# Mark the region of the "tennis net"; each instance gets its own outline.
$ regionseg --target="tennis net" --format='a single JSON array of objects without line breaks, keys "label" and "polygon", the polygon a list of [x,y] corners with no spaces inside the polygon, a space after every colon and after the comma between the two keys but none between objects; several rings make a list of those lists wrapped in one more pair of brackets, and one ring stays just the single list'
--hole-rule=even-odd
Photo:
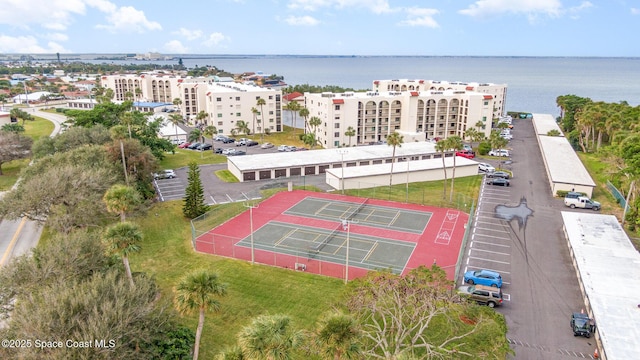
[{"label": "tennis net", "polygon": [[320,252],[337,234],[341,230],[342,226],[342,224],[338,224],[338,226],[330,233],[326,236],[320,241],[319,242],[315,242],[309,245],[309,252],[312,253],[316,254]]},{"label": "tennis net", "polygon": [[351,220],[355,218],[366,205],[369,199],[367,198],[347,217],[347,220]]}]

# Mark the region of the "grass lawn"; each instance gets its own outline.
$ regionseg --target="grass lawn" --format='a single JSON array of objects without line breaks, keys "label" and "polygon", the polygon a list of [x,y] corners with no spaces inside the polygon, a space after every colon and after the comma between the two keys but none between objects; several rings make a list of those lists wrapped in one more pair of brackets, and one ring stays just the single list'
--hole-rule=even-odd
[{"label": "grass lawn", "polygon": [[[30,159],[19,159],[21,160],[16,160],[2,164],[2,170],[3,174],[0,178],[0,191],[5,191],[10,190],[17,180],[20,174],[21,170],[29,164]],[[54,125],[50,121],[36,116],[34,121],[26,121],[24,126],[25,130],[24,135],[31,137],[35,141],[43,136],[48,136],[54,131]]]},{"label": "grass lawn", "polygon": [[215,173],[216,176],[223,181],[229,183],[236,183],[240,181],[228,170],[217,170]]},{"label": "grass lawn", "polygon": [[164,159],[160,163],[160,167],[163,169],[175,169],[188,166],[189,162],[195,161],[198,165],[208,164],[225,163],[227,159],[225,155],[216,154],[211,151],[203,151],[203,152],[186,149],[176,149],[175,154],[170,153],[166,153]]},{"label": "grass lawn", "polygon": [[[158,282],[164,296],[173,298],[173,289],[185,274],[198,269],[207,269],[218,273],[223,282],[228,283],[228,295],[221,299],[221,311],[217,313],[207,313],[201,347],[201,356],[205,359],[211,359],[227,346],[235,344],[237,332],[255,317],[264,313],[275,314],[282,313],[290,315],[299,328],[311,329],[321,314],[330,309],[331,304],[339,298],[344,288],[341,280],[256,264],[252,266],[249,262],[196,253],[192,248],[189,222],[183,216],[181,211],[182,201],[172,201],[154,205],[149,211],[146,217],[133,220],[143,228],[144,238],[140,252],[131,256],[132,271],[143,271],[155,277]],[[195,331],[197,323],[197,315],[193,314],[183,317],[183,323]],[[222,212],[225,207],[232,207],[236,204],[226,204],[217,206]]]},{"label": "grass lawn", "polygon": [[608,170],[610,167],[607,163],[602,161],[596,154],[590,153],[576,152],[591,176],[597,184],[593,192],[592,198],[596,201],[600,202],[602,206],[601,212],[615,215],[620,220],[622,219],[623,209],[606,187],[606,183],[609,178]]},{"label": "grass lawn", "polygon": [[54,124],[50,121],[40,117],[36,116],[34,121],[26,121],[24,126],[25,128],[25,132],[24,134],[32,138],[34,142],[43,136],[50,136],[54,129]]}]

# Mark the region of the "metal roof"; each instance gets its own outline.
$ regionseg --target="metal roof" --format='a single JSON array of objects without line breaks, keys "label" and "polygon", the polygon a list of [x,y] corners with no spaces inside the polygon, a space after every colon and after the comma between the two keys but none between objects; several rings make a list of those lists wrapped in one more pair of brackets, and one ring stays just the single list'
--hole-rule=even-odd
[{"label": "metal roof", "polygon": [[[229,157],[227,161],[235,165],[240,171],[307,166],[345,162],[364,161],[376,159],[391,158],[394,148],[385,144],[381,145],[360,146],[334,149],[324,149],[304,151],[272,153]],[[428,142],[414,142],[412,143],[405,143],[396,148],[395,158],[435,153],[435,144]]]},{"label": "metal roof", "polygon": [[566,138],[555,136],[538,135],[538,140],[545,159],[547,170],[552,182],[569,184],[590,186],[595,187],[595,183]]},{"label": "metal roof", "polygon": [[640,359],[640,278],[640,255],[620,225],[615,216],[580,212],[563,211],[562,215],[566,233],[572,252],[574,262],[584,287],[584,293],[588,299],[601,341],[607,359]]},{"label": "metal roof", "polygon": [[556,130],[562,134],[563,133],[553,116],[549,114],[533,114],[532,122],[537,135],[545,135],[551,130]]},{"label": "metal roof", "polygon": [[[342,177],[342,171],[344,168],[344,177],[345,179],[379,175],[386,175],[391,172],[391,163],[373,165],[328,169],[325,171],[338,178]],[[408,168],[410,172],[415,172],[420,171],[437,169],[442,171],[443,165],[442,158],[437,159],[415,160],[398,162],[394,163],[393,170],[394,174],[402,173],[406,173]],[[479,162],[462,157],[456,157],[456,168],[468,166],[477,166]],[[448,169],[453,167],[453,157],[445,157],[445,164]]]}]

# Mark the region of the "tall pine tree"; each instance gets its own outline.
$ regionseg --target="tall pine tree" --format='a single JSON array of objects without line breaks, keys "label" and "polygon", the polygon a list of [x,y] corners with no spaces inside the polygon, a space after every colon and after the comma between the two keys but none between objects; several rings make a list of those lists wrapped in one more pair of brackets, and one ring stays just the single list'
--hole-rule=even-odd
[{"label": "tall pine tree", "polygon": [[200,171],[196,162],[189,163],[188,181],[188,185],[185,192],[185,202],[183,208],[183,213],[187,218],[192,219],[197,217],[207,212],[209,207],[204,202],[204,192],[200,176]]}]

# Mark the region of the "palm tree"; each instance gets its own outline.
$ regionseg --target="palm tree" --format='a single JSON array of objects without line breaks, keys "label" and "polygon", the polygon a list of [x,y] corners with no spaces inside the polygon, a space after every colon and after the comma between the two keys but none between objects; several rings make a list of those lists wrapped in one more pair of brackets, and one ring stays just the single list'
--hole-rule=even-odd
[{"label": "palm tree", "polygon": [[435,148],[436,151],[441,153],[444,175],[444,182],[443,199],[446,199],[446,195],[447,175],[447,170],[445,160],[445,154],[449,149],[449,144],[448,139],[442,139],[436,143]]},{"label": "palm tree", "polygon": [[356,320],[351,316],[339,312],[335,312],[327,315],[321,319],[314,334],[314,347],[318,349],[324,356],[324,358],[338,360],[344,358],[350,359],[356,357],[362,353],[358,343],[361,337],[361,333]]},{"label": "palm tree", "polygon": [[182,103],[182,102],[181,98],[174,98],[172,102],[174,106],[178,107],[180,110],[180,107]]},{"label": "palm tree", "polygon": [[[458,151],[462,149],[463,147],[463,143],[462,139],[458,136],[452,136],[448,138],[447,139],[447,140],[449,144],[449,149],[453,150],[454,151]],[[453,160],[453,165],[451,182],[450,195],[450,202],[453,201],[454,186],[455,174],[456,165],[456,161],[457,155],[456,157],[454,153]]]},{"label": "palm tree", "polygon": [[261,132],[261,142],[263,142],[263,136],[266,129],[263,128],[266,127],[266,122],[264,118],[263,105],[266,105],[266,100],[262,98],[260,98],[257,100],[257,104],[260,108],[260,113],[262,124],[263,129]]},{"label": "palm tree", "polygon": [[304,131],[306,134],[308,127],[308,123],[307,118],[309,115],[309,111],[306,107],[302,107],[299,111],[299,115],[304,118]]},{"label": "palm tree", "polygon": [[261,315],[253,320],[251,324],[243,328],[238,335],[238,343],[243,353],[247,358],[252,359],[282,360],[291,359],[291,353],[302,344],[304,334],[300,331],[292,329],[291,324],[291,319],[285,315]]},{"label": "palm tree", "polygon": [[255,134],[255,127],[257,116],[257,114],[260,112],[254,107],[251,108],[251,112],[253,115],[253,121],[252,123],[253,129],[252,133]]},{"label": "palm tree", "polygon": [[188,141],[191,142],[203,142],[202,138],[203,136],[202,131],[198,129],[194,129],[189,133],[188,137]]},{"label": "palm tree", "polygon": [[134,91],[135,95],[135,98],[138,99],[140,98],[142,94],[142,90],[138,87],[136,87]]},{"label": "palm tree", "polygon": [[143,235],[137,225],[126,221],[124,222],[117,223],[107,228],[103,236],[103,241],[106,247],[107,251],[110,255],[116,255],[121,257],[128,277],[132,286],[134,285],[131,269],[129,264],[128,257],[131,253],[137,252],[141,249],[138,244],[142,241]]},{"label": "palm tree", "polygon": [[291,101],[286,105],[285,109],[291,111],[293,116],[293,120],[292,124],[293,130],[293,134],[295,134],[296,125],[297,121],[297,116],[298,112],[300,109],[300,104],[296,101]]},{"label": "palm tree", "polygon": [[175,129],[175,134],[177,140],[178,138],[178,125],[182,123],[183,123],[183,116],[179,113],[173,113],[168,116],[170,123],[174,125]]},{"label": "palm tree", "polygon": [[208,113],[203,110],[202,110],[196,115],[196,119],[198,122],[198,124],[202,125],[206,124],[203,120],[207,119],[208,117]]},{"label": "palm tree", "polygon": [[236,121],[236,127],[237,131],[246,134],[244,135],[249,135],[251,131],[246,121],[241,120],[237,120],[239,121]]},{"label": "palm tree", "polygon": [[212,125],[209,125],[203,130],[203,134],[207,136],[210,136],[212,140],[212,150],[215,154],[215,142],[214,138],[218,131],[216,127]]},{"label": "palm tree", "polygon": [[349,147],[351,147],[351,139],[356,133],[354,128],[350,126],[349,126],[345,132],[345,136],[349,137]]},{"label": "palm tree", "polygon": [[393,165],[394,167],[395,157],[396,147],[400,147],[403,142],[403,136],[396,132],[394,132],[387,137],[387,145],[393,147],[391,166],[390,173],[390,189],[392,185]]},{"label": "palm tree", "polygon": [[176,302],[177,308],[182,314],[194,312],[196,309],[199,313],[199,319],[196,334],[193,359],[197,360],[199,355],[199,348],[205,317],[206,310],[216,312],[220,310],[220,303],[216,297],[221,297],[226,295],[226,289],[227,285],[220,282],[217,274],[209,272],[205,270],[201,270],[193,273],[182,279],[176,289]]},{"label": "palm tree", "polygon": [[125,222],[126,218],[126,213],[129,212],[142,201],[139,193],[135,188],[128,186],[119,184],[115,184],[104,193],[103,199],[108,211],[114,213],[119,214],[121,222]]}]

